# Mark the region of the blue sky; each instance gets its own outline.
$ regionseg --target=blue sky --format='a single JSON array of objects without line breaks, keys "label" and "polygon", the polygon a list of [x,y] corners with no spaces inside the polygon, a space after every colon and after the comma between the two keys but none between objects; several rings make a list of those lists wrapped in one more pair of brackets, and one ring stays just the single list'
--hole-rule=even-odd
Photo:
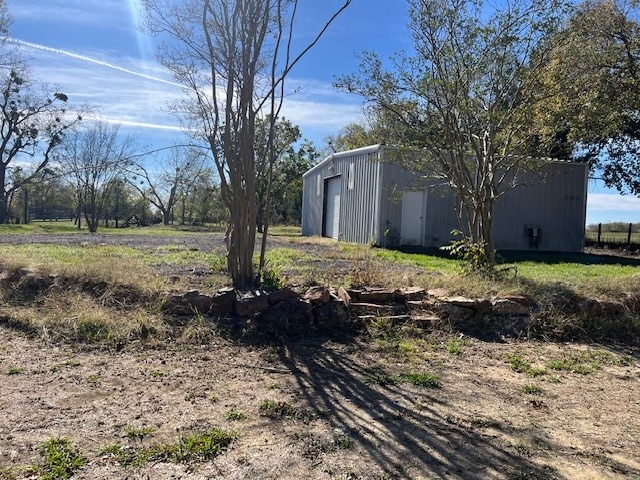
[{"label": "blue sky", "polygon": [[[167,108],[168,103],[180,97],[181,89],[154,59],[155,40],[139,32],[135,25],[139,18],[138,0],[5,0],[13,17],[12,36],[22,43],[23,52],[29,58],[35,76],[57,87],[68,95],[73,103],[94,105],[101,117],[121,124],[122,132],[138,136],[140,144],[152,147],[167,146],[180,139],[179,123]],[[346,124],[358,120],[361,115],[361,100],[357,97],[335,91],[332,86],[333,77],[354,72],[357,67],[356,53],[371,49],[385,57],[411,44],[405,27],[406,11],[403,0],[353,0],[352,4],[334,24],[320,42],[294,70],[288,82],[289,91],[283,111],[285,116],[300,126],[303,135],[320,147],[325,136],[335,133]],[[587,223],[614,221],[640,222],[640,198],[621,196],[592,180],[588,200]],[[298,40],[303,42],[341,2],[337,0],[302,0],[299,19]]]}]

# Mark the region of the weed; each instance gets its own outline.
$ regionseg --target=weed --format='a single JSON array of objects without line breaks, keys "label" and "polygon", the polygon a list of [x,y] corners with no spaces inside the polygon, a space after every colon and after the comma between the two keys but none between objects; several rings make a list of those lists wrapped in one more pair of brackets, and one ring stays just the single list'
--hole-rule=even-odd
[{"label": "weed", "polygon": [[67,366],[72,367],[79,367],[81,364],[81,362],[77,360],[73,359],[71,359],[65,362],[66,367]]},{"label": "weed", "polygon": [[196,432],[186,436],[182,436],[176,444],[158,445],[149,450],[149,459],[170,461],[181,463],[196,461],[203,461],[208,460],[218,455],[227,449],[232,442],[237,438],[236,432],[226,431],[218,428],[214,428],[203,432]]},{"label": "weed", "polygon": [[151,434],[155,431],[153,427],[136,427],[132,425],[127,425],[124,430],[125,437],[132,442],[136,440],[141,441],[147,436]]},{"label": "weed", "polygon": [[236,421],[243,420],[246,418],[246,414],[234,408],[225,413],[224,418],[229,421]]},{"label": "weed", "polygon": [[122,446],[116,443],[99,450],[101,454],[113,457],[121,466],[128,467],[135,467],[144,465],[148,460],[150,453],[146,450],[138,450],[130,446]]},{"label": "weed", "polygon": [[532,368],[530,362],[526,361],[521,355],[517,354],[513,354],[509,359],[510,364],[513,371],[520,373],[525,373]]},{"label": "weed", "polygon": [[623,356],[615,355],[603,350],[596,349],[573,353],[562,357],[550,360],[547,364],[548,368],[558,371],[566,371],[586,375],[590,374],[600,369],[605,365],[624,366],[629,365],[629,359]]},{"label": "weed", "polygon": [[302,450],[302,456],[309,459],[314,459],[322,454],[333,453],[339,450],[345,450],[351,448],[352,444],[352,441],[350,437],[339,429],[336,429],[330,437],[323,437],[309,433],[302,434],[298,437],[301,441],[303,445]]},{"label": "weed", "polygon": [[204,345],[210,343],[219,336],[218,328],[214,322],[209,321],[202,315],[199,313],[184,327],[181,337],[181,341],[185,343],[200,345]]},{"label": "weed", "polygon": [[520,373],[524,373],[532,377],[537,377],[545,374],[547,372],[543,369],[538,368],[532,366],[531,363],[518,354],[514,354],[509,357],[510,366],[513,371]]},{"label": "weed", "polygon": [[150,375],[155,378],[160,378],[165,376],[166,374],[165,372],[158,370],[154,370],[150,372]]},{"label": "weed", "polygon": [[452,338],[447,342],[446,349],[448,353],[458,355],[462,354],[464,342],[462,339],[458,338]]},{"label": "weed", "polygon": [[97,374],[93,374],[88,377],[87,378],[87,383],[92,386],[98,386],[100,382],[100,376]]},{"label": "weed", "polygon": [[277,418],[288,417],[303,421],[305,424],[310,422],[316,418],[317,414],[311,410],[305,409],[299,409],[285,401],[276,401],[271,399],[267,399],[260,402],[259,409],[262,415],[271,418]]},{"label": "weed", "polygon": [[7,375],[16,375],[24,373],[27,370],[23,367],[13,366],[9,368],[7,372]]},{"label": "weed", "polygon": [[409,373],[404,376],[407,381],[414,385],[419,386],[425,388],[441,388],[441,382],[437,375],[429,373]]},{"label": "weed", "polygon": [[72,445],[70,438],[63,437],[52,438],[43,443],[41,447],[41,451],[44,457],[44,464],[42,467],[42,473],[40,478],[43,480],[58,480],[71,478],[77,470],[81,468],[86,463],[86,459],[77,448]]},{"label": "weed", "polygon": [[388,373],[381,367],[376,366],[374,367],[370,367],[363,369],[366,376],[365,383],[377,384],[383,386],[390,385],[394,385],[399,382],[399,378],[396,376]]},{"label": "weed", "polygon": [[533,384],[526,384],[521,387],[522,392],[526,394],[535,395],[540,395],[543,391],[541,387],[537,385]]},{"label": "weed", "polygon": [[286,281],[281,272],[279,268],[275,266],[268,267],[263,269],[261,279],[261,283],[264,288],[271,289],[281,289],[286,285]]}]

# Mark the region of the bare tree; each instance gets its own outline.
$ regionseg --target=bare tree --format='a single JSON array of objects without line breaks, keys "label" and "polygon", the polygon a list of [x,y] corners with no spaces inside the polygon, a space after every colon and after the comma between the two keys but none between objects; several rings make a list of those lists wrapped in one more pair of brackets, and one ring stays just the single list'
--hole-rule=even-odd
[{"label": "bare tree", "polygon": [[189,0],[179,5],[165,0],[142,0],[147,16],[147,25],[151,31],[170,36],[171,42],[165,43],[159,54],[162,63],[170,69],[177,81],[184,85],[190,96],[188,100],[178,106],[189,126],[210,148],[220,180],[222,198],[230,213],[227,262],[234,286],[245,289],[256,281],[253,267],[256,227],[256,177],[255,140],[256,120],[262,112],[271,115],[272,125],[277,121],[284,94],[285,79],[293,67],[315,44],[333,21],[352,1],[346,0],[329,18],[309,44],[297,53],[292,52],[292,45],[298,0]]},{"label": "bare tree", "polygon": [[[12,63],[11,69],[0,75],[0,223],[6,223],[8,219],[8,200],[13,192],[39,175],[49,162],[56,149],[61,145],[65,132],[81,120],[81,116],[69,114],[66,109],[67,95],[60,92],[51,93],[47,87],[37,85],[33,83],[28,69],[19,59]],[[10,170],[15,163],[25,163],[30,165],[30,175],[23,177],[20,182],[10,181]]]},{"label": "bare tree", "polygon": [[[204,164],[207,159],[200,150],[193,149],[185,150],[184,148],[174,147],[168,157],[160,168],[151,169],[142,162],[136,162],[128,170],[127,178],[131,185],[154,206],[159,210],[162,215],[164,225],[168,225],[172,220],[173,211],[179,199],[189,196],[190,191],[204,172]],[[154,162],[156,168],[159,162]],[[184,214],[181,219],[184,223]]]},{"label": "bare tree", "polygon": [[370,104],[393,117],[410,132],[411,144],[426,149],[428,161],[416,162],[414,157],[408,157],[407,167],[427,175],[439,177],[449,184],[459,201],[459,219],[465,235],[482,251],[483,263],[493,270],[495,258],[492,228],[494,204],[500,195],[519,184],[518,172],[532,168],[536,164],[521,154],[528,146],[527,129],[536,100],[535,89],[552,46],[547,40],[560,25],[564,15],[563,2],[556,0],[514,0],[500,4],[482,0],[409,0],[410,27],[416,54],[398,54],[393,60],[393,69],[385,68],[381,59],[372,53],[365,53],[359,74],[343,78],[337,82],[339,88],[362,95]]},{"label": "bare tree", "polygon": [[59,158],[62,171],[66,174],[76,191],[78,211],[78,222],[80,222],[80,214],[83,215],[91,233],[97,232],[98,226],[110,197],[111,190],[118,185],[117,181],[131,164],[131,159],[134,155],[135,143],[133,137],[128,136],[120,139],[118,135],[119,127],[115,125],[109,125],[103,122],[97,122],[83,131],[76,132],[65,142],[64,149]]}]

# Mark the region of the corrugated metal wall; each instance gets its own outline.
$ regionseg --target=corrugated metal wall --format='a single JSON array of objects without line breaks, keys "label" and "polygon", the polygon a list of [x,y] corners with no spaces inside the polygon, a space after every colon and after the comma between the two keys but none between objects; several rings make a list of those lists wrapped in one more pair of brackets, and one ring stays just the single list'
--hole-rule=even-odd
[{"label": "corrugated metal wall", "polygon": [[501,249],[554,251],[582,251],[584,247],[584,234],[586,215],[587,164],[560,162],[553,162],[542,169],[542,182],[537,182],[536,174],[529,175],[534,182],[530,185],[519,186],[507,193],[497,201],[494,219],[494,237],[497,247]]},{"label": "corrugated metal wall", "polygon": [[322,229],[325,179],[340,176],[341,188],[339,231],[340,240],[359,243],[379,243],[380,236],[378,207],[380,199],[379,177],[382,164],[378,161],[379,151],[377,147],[371,147],[329,157],[304,175],[303,182],[302,235],[322,235]]},{"label": "corrugated metal wall", "polygon": [[[397,165],[390,163],[387,157],[383,163],[377,159],[394,154],[392,149],[369,147],[328,158],[305,174],[302,219],[302,235],[322,235],[324,189],[325,179],[341,175],[340,239],[344,241],[392,246],[400,244],[403,190],[425,188],[425,213],[423,246],[434,247],[450,244],[452,229],[460,229],[454,208],[457,201],[449,187],[443,182],[426,181]],[[584,226],[586,213],[587,168],[584,164],[554,162],[543,168],[547,171],[543,182],[518,187],[506,193],[498,200],[494,217],[494,236],[497,249],[571,251],[580,252],[584,247]]]}]

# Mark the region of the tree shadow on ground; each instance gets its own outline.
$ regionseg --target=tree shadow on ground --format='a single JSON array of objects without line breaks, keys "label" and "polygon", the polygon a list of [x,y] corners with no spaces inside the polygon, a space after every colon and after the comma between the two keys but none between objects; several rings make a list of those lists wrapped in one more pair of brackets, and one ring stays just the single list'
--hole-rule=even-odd
[{"label": "tree shadow on ground", "polygon": [[[373,462],[387,478],[459,478],[463,479],[510,478],[544,479],[560,477],[550,468],[535,463],[515,446],[484,431],[482,426],[484,421],[459,422],[448,412],[456,412],[445,400],[446,383],[439,389],[427,389],[401,383],[381,384],[372,380],[371,368],[344,351],[344,347],[327,346],[316,339],[291,344],[281,350],[281,361],[291,371],[306,402],[319,415],[327,419],[333,428],[338,428],[349,436],[364,456],[369,465]],[[504,426],[497,420],[489,420],[492,428],[506,428],[511,435],[526,434],[511,426]],[[552,444],[539,447],[553,449]]]}]

